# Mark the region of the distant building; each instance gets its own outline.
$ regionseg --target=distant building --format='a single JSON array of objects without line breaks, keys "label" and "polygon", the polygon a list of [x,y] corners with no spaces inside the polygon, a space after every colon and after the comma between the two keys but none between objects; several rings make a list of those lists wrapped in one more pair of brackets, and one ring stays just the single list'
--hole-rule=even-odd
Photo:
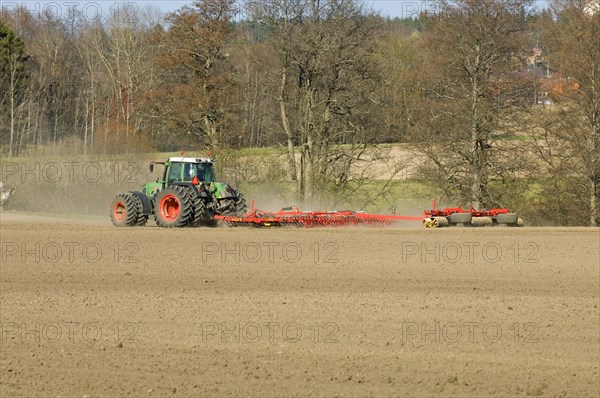
[{"label": "distant building", "polygon": [[592,16],[598,13],[600,13],[600,0],[589,0],[587,4],[584,8],[584,12],[589,15]]},{"label": "distant building", "polygon": [[527,71],[535,73],[541,77],[550,77],[551,73],[549,66],[549,63],[543,56],[542,48],[534,47],[531,54],[526,58],[526,65]]}]

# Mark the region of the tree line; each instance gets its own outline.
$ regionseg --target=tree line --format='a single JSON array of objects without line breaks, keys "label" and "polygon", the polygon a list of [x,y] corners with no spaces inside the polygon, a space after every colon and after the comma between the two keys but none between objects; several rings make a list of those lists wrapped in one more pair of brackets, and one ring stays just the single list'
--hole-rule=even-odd
[{"label": "tree line", "polygon": [[114,14],[107,20],[89,20],[74,7],[65,15],[35,15],[24,9],[3,11],[0,28],[0,144],[3,157],[23,155],[52,144],[71,143],[86,153],[111,153],[281,146],[287,155],[286,172],[303,200],[318,199],[318,195],[348,190],[368,163],[385,155],[383,143],[409,143],[416,156],[428,160],[419,165],[446,198],[457,197],[480,208],[510,204],[528,195],[540,212],[562,214],[561,224],[598,224],[600,220],[600,171],[598,131],[600,120],[600,5],[597,0],[552,0],[548,9],[538,10],[531,0],[441,0],[434,9],[406,19],[383,18],[358,0],[199,0],[166,16],[148,9],[135,15]]}]

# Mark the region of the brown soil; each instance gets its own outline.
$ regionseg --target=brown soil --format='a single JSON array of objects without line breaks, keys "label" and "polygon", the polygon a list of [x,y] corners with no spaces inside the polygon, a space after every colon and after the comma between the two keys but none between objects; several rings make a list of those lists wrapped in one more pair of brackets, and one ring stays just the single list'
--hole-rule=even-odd
[{"label": "brown soil", "polygon": [[116,229],[107,221],[48,218],[4,213],[1,217],[0,319],[2,326],[0,357],[0,396],[432,396],[599,396],[599,295],[600,233],[599,229],[549,228],[439,229],[273,229],[213,228],[166,230],[153,226],[134,229]]}]

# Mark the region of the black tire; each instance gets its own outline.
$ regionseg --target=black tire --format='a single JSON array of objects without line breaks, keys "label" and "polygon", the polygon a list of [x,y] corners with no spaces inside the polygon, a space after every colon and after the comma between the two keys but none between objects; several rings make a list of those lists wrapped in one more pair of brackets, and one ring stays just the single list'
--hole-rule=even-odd
[{"label": "black tire", "polygon": [[238,194],[238,196],[234,198],[230,198],[224,199],[221,208],[221,214],[225,216],[233,216],[240,217],[246,214],[247,207],[245,199],[242,194]]},{"label": "black tire", "polygon": [[472,219],[472,214],[470,213],[452,213],[450,216],[450,223],[453,224],[470,224]]},{"label": "black tire", "polygon": [[197,195],[193,188],[187,186],[183,188],[188,192],[192,201],[192,216],[188,225],[192,227],[209,226],[216,226],[216,221],[213,217],[213,213],[205,199]]},{"label": "black tire", "polygon": [[115,197],[112,203],[110,216],[113,224],[117,227],[130,227],[139,225],[141,213],[141,204],[137,198],[133,195],[127,194],[120,194]]},{"label": "black tire", "polygon": [[235,210],[238,216],[242,216],[245,215],[248,207],[247,206],[245,198],[240,192],[237,198],[235,206]]},{"label": "black tire", "polygon": [[135,224],[135,226],[145,226],[148,220],[149,216],[143,214],[143,206],[140,199],[135,195],[131,195],[133,199],[136,203],[138,210],[138,215],[137,220]]},{"label": "black tire", "polygon": [[516,224],[518,221],[518,215],[515,213],[509,213],[507,214],[498,214],[496,217],[496,222],[499,224]]},{"label": "black tire", "polygon": [[221,199],[219,203],[218,210],[219,208],[218,212],[220,215],[227,216],[235,216],[235,204],[234,199],[230,198],[227,199]]},{"label": "black tire", "polygon": [[140,214],[139,218],[138,216],[138,222],[137,220],[136,226],[144,226],[147,224],[149,216]]},{"label": "black tire", "polygon": [[180,186],[172,186],[164,189],[157,194],[155,198],[154,215],[158,226],[165,228],[178,228],[187,226],[192,218],[192,199],[186,190]]}]

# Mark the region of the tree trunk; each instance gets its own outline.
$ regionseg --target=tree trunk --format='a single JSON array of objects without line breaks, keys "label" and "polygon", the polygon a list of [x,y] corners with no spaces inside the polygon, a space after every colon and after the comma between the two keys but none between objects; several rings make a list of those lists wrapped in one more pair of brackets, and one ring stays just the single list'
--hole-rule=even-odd
[{"label": "tree trunk", "polygon": [[287,68],[283,66],[281,74],[281,80],[279,90],[279,101],[282,124],[287,137],[288,157],[288,161],[290,172],[291,181],[297,181],[298,179],[296,167],[295,151],[292,132],[287,115],[285,104],[285,89],[287,81]]},{"label": "tree trunk", "polygon": [[15,121],[14,123],[15,117],[15,100],[14,77],[11,71],[11,75],[10,92],[9,94],[10,98],[10,132],[9,153],[9,157],[13,157],[14,145],[14,139]]},{"label": "tree trunk", "polygon": [[600,225],[600,213],[598,208],[600,204],[600,176],[597,175],[592,178],[591,189],[590,206],[591,210],[590,225],[594,227]]},{"label": "tree trunk", "polygon": [[600,149],[598,139],[598,122],[595,117],[597,113],[594,104],[592,104],[592,130],[591,139],[592,143],[591,154],[591,166],[592,170],[591,181],[590,206],[590,225],[595,227],[600,225],[600,161],[598,153]]},{"label": "tree trunk", "polygon": [[306,138],[304,151],[305,155],[306,183],[306,191],[305,192],[310,200],[314,199],[315,193],[315,185],[317,177],[315,165],[316,145],[314,133],[313,107],[314,99],[314,89],[312,88],[310,79],[306,79],[305,85],[303,89],[303,96],[302,100],[303,106],[302,112],[303,116],[303,124],[302,122],[305,138]]},{"label": "tree trunk", "polygon": [[471,136],[470,140],[471,150],[471,199],[471,203],[475,208],[479,209],[481,204],[480,200],[481,196],[481,150],[478,120],[478,86],[476,77],[472,77],[471,106]]},{"label": "tree trunk", "polygon": [[95,118],[96,112],[95,99],[96,97],[95,86],[94,82],[95,76],[93,72],[93,69],[91,69],[91,116],[90,135],[89,144],[91,149],[93,149],[94,140],[95,124]]},{"label": "tree trunk", "polygon": [[592,136],[591,161],[592,165],[590,208],[591,212],[590,217],[590,222],[591,226],[596,226],[600,225],[600,161],[598,153],[600,149],[598,141],[598,126],[596,104],[592,104]]},{"label": "tree trunk", "polygon": [[306,166],[305,168],[306,160],[306,149],[304,144],[302,144],[300,158],[300,169],[299,192],[299,199],[303,204],[305,200],[306,190],[306,183],[305,185],[306,177]]},{"label": "tree trunk", "polygon": [[84,155],[87,155],[88,141],[89,121],[89,108],[90,108],[88,99],[86,99],[85,106],[85,116],[84,137]]},{"label": "tree trunk", "polygon": [[208,115],[204,115],[204,121],[206,129],[208,135],[209,143],[212,149],[218,148],[219,146],[219,140],[218,140],[216,124]]}]

